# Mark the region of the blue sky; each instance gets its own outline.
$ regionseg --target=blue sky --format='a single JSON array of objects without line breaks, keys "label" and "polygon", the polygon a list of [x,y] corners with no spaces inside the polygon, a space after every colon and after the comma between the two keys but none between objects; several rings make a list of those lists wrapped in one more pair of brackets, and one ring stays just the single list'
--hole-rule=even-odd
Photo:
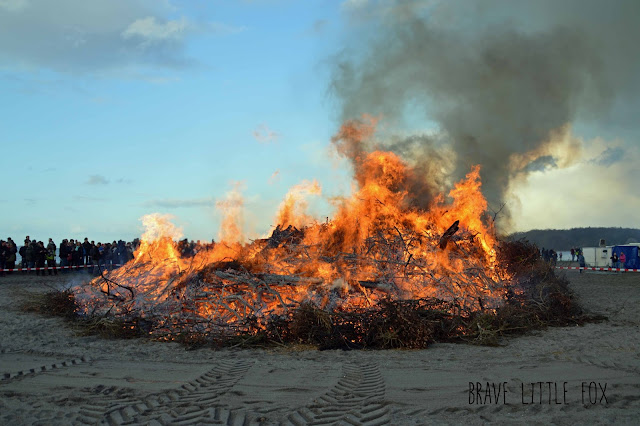
[{"label": "blue sky", "polygon": [[[155,212],[172,214],[189,239],[216,239],[221,216],[214,205],[236,186],[240,186],[245,202],[244,220],[249,237],[268,233],[279,203],[290,187],[304,180],[318,179],[325,197],[348,193],[351,187],[349,164],[330,155],[330,138],[337,130],[344,115],[341,98],[330,90],[338,54],[358,56],[358,46],[373,36],[408,3],[419,7],[424,19],[464,32],[468,31],[468,12],[435,0],[410,2],[282,0],[227,1],[127,0],[93,1],[81,0],[0,0],[0,163],[4,185],[0,198],[0,232],[20,242],[26,234],[41,240],[88,237],[100,242],[140,236],[140,216]],[[606,121],[585,113],[572,116],[572,136],[582,144],[578,160],[568,161],[558,152],[556,166],[537,170],[511,183],[515,229],[582,226],[638,226],[640,203],[636,186],[615,183],[628,176],[638,182],[638,152],[635,96],[626,95],[612,98]],[[488,2],[477,22],[509,21],[521,16],[523,6],[490,9],[497,2]],[[525,31],[543,31],[561,19],[542,8]],[[411,125],[426,131],[438,131],[438,121],[427,114],[410,118]],[[321,219],[332,213],[328,203],[319,201],[312,208]],[[619,205],[616,218],[601,203]]]}]

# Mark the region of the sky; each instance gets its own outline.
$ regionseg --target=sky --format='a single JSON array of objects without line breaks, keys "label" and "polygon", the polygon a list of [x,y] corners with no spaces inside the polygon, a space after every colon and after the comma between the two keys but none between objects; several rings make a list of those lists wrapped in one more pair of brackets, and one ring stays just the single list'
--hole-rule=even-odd
[{"label": "sky", "polygon": [[152,213],[170,214],[186,238],[205,240],[218,239],[223,209],[241,204],[246,239],[263,236],[273,229],[278,206],[290,187],[316,179],[323,195],[310,197],[310,211],[321,221],[332,214],[331,199],[352,191],[350,163],[333,153],[331,139],[343,121],[371,114],[379,118],[378,142],[451,185],[478,162],[491,209],[504,211],[504,231],[591,226],[640,227],[640,130],[637,120],[640,104],[639,10],[637,1],[473,1],[167,0],[0,0],[0,165],[4,187],[0,194],[0,238],[21,241],[27,235],[40,240],[85,237],[97,241],[130,240],[142,234],[141,216]]}]

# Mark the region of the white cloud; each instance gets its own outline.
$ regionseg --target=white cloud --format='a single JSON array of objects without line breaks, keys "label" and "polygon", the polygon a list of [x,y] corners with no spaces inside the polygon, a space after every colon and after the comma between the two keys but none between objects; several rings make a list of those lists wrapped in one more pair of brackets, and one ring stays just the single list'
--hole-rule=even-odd
[{"label": "white cloud", "polygon": [[137,38],[141,38],[150,43],[171,40],[179,40],[184,37],[189,27],[188,21],[184,18],[176,20],[170,20],[163,23],[158,21],[154,16],[147,17],[138,19],[131,23],[122,33],[123,39]]},{"label": "white cloud", "polygon": [[[144,73],[181,69],[192,66],[196,61],[187,55],[187,44],[193,36],[208,34],[231,34],[245,29],[218,22],[214,23],[192,22],[182,15],[180,10],[165,0],[112,0],[99,2],[82,0],[0,0],[0,68],[10,72],[50,70],[69,74],[86,73],[103,76],[128,76]],[[7,9],[14,13],[5,13]]]},{"label": "white cloud", "polygon": [[[99,73],[143,67],[156,67],[175,68],[189,63],[185,56],[184,38],[177,38],[182,24],[170,22],[165,18],[173,12],[165,2],[145,0],[111,0],[107,2],[90,2],[83,0],[30,0],[28,7],[24,7],[19,13],[0,13],[0,66],[10,70],[36,70],[45,69],[67,73]],[[121,35],[130,27],[130,34],[138,33],[156,37],[155,42],[141,53],[139,36],[126,38]],[[145,28],[146,17],[155,17]],[[164,29],[165,38],[157,39]],[[167,39],[168,34],[174,38]]]}]

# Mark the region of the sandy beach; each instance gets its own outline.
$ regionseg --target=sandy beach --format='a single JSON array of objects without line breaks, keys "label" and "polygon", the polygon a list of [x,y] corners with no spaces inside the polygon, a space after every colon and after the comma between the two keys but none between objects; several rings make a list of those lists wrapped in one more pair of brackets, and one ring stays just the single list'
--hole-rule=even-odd
[{"label": "sandy beach", "polygon": [[484,347],[461,344],[436,344],[425,350],[353,351],[323,351],[295,349],[252,350],[186,350],[182,345],[141,340],[107,340],[92,336],[79,336],[62,320],[19,311],[20,301],[30,293],[41,292],[67,284],[73,276],[43,277],[17,275],[0,278],[0,424],[12,425],[97,424],[294,424],[482,424],[488,422],[524,424],[637,424],[640,413],[640,273],[582,273],[568,271],[567,276],[586,310],[608,316],[609,321],[578,327],[553,328],[504,341],[501,347]]}]

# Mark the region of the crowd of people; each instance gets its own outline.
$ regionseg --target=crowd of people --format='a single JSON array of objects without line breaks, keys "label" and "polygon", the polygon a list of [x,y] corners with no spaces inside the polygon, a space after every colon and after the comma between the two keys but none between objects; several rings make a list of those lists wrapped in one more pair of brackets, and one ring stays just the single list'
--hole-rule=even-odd
[{"label": "crowd of people", "polygon": [[17,254],[18,251],[17,246],[10,236],[7,241],[0,240],[0,265],[1,275],[5,275],[4,269],[14,269],[16,264]]},{"label": "crowd of people", "polygon": [[[41,241],[26,236],[22,246],[18,247],[10,236],[6,241],[0,239],[0,268],[2,275],[6,275],[6,270],[20,268],[24,269],[31,268],[36,269],[35,274],[58,274],[57,266],[79,269],[86,266],[99,266],[105,269],[110,269],[124,264],[133,258],[133,254],[139,243],[138,238],[132,242],[126,242],[122,240],[105,243],[90,241],[86,237],[83,241],[71,239],[63,239],[58,248],[51,237],[46,245]],[[22,260],[17,263],[18,254]],[[59,263],[55,260],[58,255]]]},{"label": "crowd of people", "polygon": [[[126,242],[122,240],[106,243],[90,241],[86,237],[83,241],[71,239],[63,239],[58,248],[51,237],[46,245],[41,241],[26,236],[23,245],[19,247],[10,236],[6,241],[0,239],[0,275],[3,276],[11,272],[6,270],[20,268],[25,269],[30,268],[34,269],[37,275],[46,273],[50,275],[59,273],[57,267],[64,267],[63,272],[85,268],[90,273],[95,272],[99,267],[105,270],[116,268],[133,259],[135,250],[140,246],[140,240],[136,238],[131,242]],[[177,249],[182,257],[191,257],[201,250],[209,250],[215,242],[207,243],[195,242],[184,239],[177,242]],[[18,263],[18,254],[21,259]],[[55,261],[57,256],[60,261]],[[21,271],[27,273],[33,271]]]}]

